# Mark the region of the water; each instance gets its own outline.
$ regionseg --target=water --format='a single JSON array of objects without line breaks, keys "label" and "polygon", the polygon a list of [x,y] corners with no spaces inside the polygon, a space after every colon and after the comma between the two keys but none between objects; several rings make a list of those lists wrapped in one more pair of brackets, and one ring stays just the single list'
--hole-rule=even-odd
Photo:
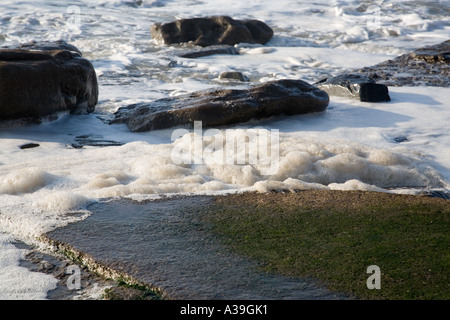
[{"label": "water", "polygon": [[[373,104],[332,97],[326,113],[301,116],[281,117],[229,127],[233,129],[259,128],[280,130],[280,153],[279,172],[270,176],[263,175],[258,165],[227,165],[211,163],[176,165],[171,158],[171,152],[178,142],[171,141],[172,129],[143,133],[132,133],[123,125],[109,125],[105,123],[119,107],[219,86],[240,88],[275,79],[301,79],[311,83],[346,70],[373,65],[417,48],[438,43],[450,38],[450,1],[324,1],[261,1],[224,1],[164,0],[136,2],[132,1],[72,1],[70,7],[58,1],[1,1],[0,22],[0,46],[12,46],[35,40],[53,41],[62,39],[78,47],[95,67],[99,82],[99,101],[94,114],[77,116],[61,115],[58,120],[38,125],[0,129],[0,243],[1,250],[0,298],[45,298],[45,293],[55,285],[55,278],[26,271],[18,262],[24,252],[11,247],[14,238],[39,247],[38,235],[89,216],[86,205],[107,197],[151,198],[163,194],[312,189],[369,190],[388,192],[416,193],[426,190],[449,190],[450,172],[449,89],[436,87],[390,87],[391,102]],[[153,23],[206,15],[228,15],[239,19],[252,18],[262,20],[274,29],[276,35],[265,46],[242,44],[237,46],[241,56],[218,55],[194,59],[181,58],[175,55],[183,46],[166,47],[151,40],[149,29]],[[242,71],[251,81],[247,84],[229,83],[218,78],[223,71]],[[114,146],[97,146],[93,143],[82,148],[74,148],[84,136],[94,141],[117,142]],[[38,143],[38,148],[19,149],[24,143]]]}]

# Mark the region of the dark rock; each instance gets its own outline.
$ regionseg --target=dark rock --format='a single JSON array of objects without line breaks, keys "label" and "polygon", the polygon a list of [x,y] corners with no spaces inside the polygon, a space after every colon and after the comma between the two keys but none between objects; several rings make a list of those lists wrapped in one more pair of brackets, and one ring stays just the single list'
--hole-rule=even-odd
[{"label": "dark rock", "polygon": [[256,20],[235,20],[230,17],[224,16],[211,16],[213,17],[183,19],[164,24],[158,23],[151,26],[151,34],[152,38],[162,42],[167,45],[191,42],[196,45],[205,47],[206,46],[222,44],[231,45],[239,43],[256,43],[265,44],[273,37],[273,30],[263,22]]},{"label": "dark rock", "polygon": [[400,56],[392,60],[385,61],[374,66],[366,67],[355,71],[370,77],[377,76],[377,83],[381,83],[390,86],[431,86],[450,87],[450,39],[441,43],[435,45],[417,49],[414,51]]},{"label": "dark rock", "polygon": [[395,137],[393,140],[395,141],[393,142],[400,143],[409,141],[407,137],[403,136],[397,136],[399,137]]},{"label": "dark rock", "polygon": [[354,74],[345,74],[330,78],[319,81],[316,85],[321,89],[325,91],[330,95],[360,99],[360,101],[367,102],[375,102],[390,101],[390,98],[387,86],[382,84],[378,84],[371,78],[364,75]]},{"label": "dark rock", "polygon": [[24,144],[18,147],[21,149],[28,149],[33,148],[41,146],[40,145],[36,143],[26,143],[28,144]]},{"label": "dark rock", "polygon": [[224,72],[219,75],[219,79],[223,79],[232,80],[238,81],[245,82],[249,81],[248,77],[246,77],[242,72],[238,72],[236,71],[234,72]]},{"label": "dark rock", "polygon": [[140,103],[120,108],[115,114],[115,119],[109,123],[126,123],[130,130],[135,132],[161,129],[184,125],[192,125],[194,121],[202,121],[203,127],[221,126],[234,124],[248,121],[252,119],[260,119],[277,115],[290,115],[324,111],[328,107],[329,97],[327,93],[301,80],[278,80],[258,85],[246,90],[228,89],[220,89],[200,91],[176,97],[157,100],[149,103]]},{"label": "dark rock", "polygon": [[196,58],[213,55],[220,54],[239,55],[239,54],[238,50],[234,47],[229,45],[213,45],[215,46],[210,46],[205,48],[190,50],[177,55],[184,58]]},{"label": "dark rock", "polygon": [[27,118],[35,119],[43,117],[59,112],[68,111],[73,114],[80,113],[92,112],[98,100],[98,86],[96,74],[92,65],[88,60],[81,58],[79,54],[65,50],[43,51],[35,51],[6,49],[0,51],[0,120]]}]

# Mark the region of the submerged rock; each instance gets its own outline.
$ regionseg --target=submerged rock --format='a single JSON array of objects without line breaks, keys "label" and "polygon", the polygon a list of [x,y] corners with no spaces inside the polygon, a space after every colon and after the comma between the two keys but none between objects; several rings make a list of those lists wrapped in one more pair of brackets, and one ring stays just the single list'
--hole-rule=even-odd
[{"label": "submerged rock", "polygon": [[377,83],[381,83],[390,86],[431,86],[450,87],[450,39],[439,44],[417,49],[412,52],[404,54],[392,60],[388,60],[373,66],[367,67],[357,70],[357,72],[376,79]]},{"label": "submerged rock", "polygon": [[213,45],[215,46],[210,46],[205,48],[189,50],[178,54],[178,56],[185,58],[196,58],[213,55],[220,54],[239,55],[239,54],[238,50],[234,47],[229,45]]},{"label": "submerged rock", "polygon": [[390,98],[387,86],[382,84],[377,84],[373,79],[363,75],[355,74],[345,74],[330,78],[319,81],[316,85],[321,89],[325,91],[330,95],[354,98],[364,102],[377,102],[390,101]]},{"label": "submerged rock", "polygon": [[93,66],[88,60],[81,58],[79,54],[73,51],[63,50],[42,51],[36,50],[2,49],[0,53],[0,120],[20,119],[25,118],[36,119],[50,115],[57,112],[68,111],[72,113],[88,113],[93,111],[98,100],[98,86],[96,74]]},{"label": "submerged rock", "polygon": [[243,74],[242,72],[235,71],[232,71],[228,72],[223,72],[219,75],[219,79],[224,79],[234,81],[247,82],[249,81],[248,77]]},{"label": "submerged rock", "polygon": [[75,143],[71,144],[73,148],[81,148],[84,146],[104,147],[107,146],[119,146],[123,145],[123,143],[112,140],[105,139],[102,135],[90,134],[85,135],[76,136],[75,139]]},{"label": "submerged rock", "polygon": [[151,26],[151,37],[167,45],[190,42],[203,47],[207,46],[223,44],[228,45],[232,45],[240,43],[256,43],[265,44],[273,37],[273,30],[263,22],[256,20],[235,20],[227,16],[214,16],[210,17],[183,19],[168,23],[163,24],[157,23]]},{"label": "submerged rock", "polygon": [[115,118],[110,124],[125,123],[132,132],[145,131],[169,128],[182,125],[192,125],[194,121],[202,121],[202,125],[206,127],[230,125],[248,121],[252,119],[259,119],[283,114],[288,115],[301,114],[324,111],[327,107],[329,102],[329,97],[327,93],[301,80],[277,80],[252,87],[244,90],[230,89],[220,89],[200,91],[176,97],[157,100],[149,103],[140,103],[120,108],[115,114]]}]

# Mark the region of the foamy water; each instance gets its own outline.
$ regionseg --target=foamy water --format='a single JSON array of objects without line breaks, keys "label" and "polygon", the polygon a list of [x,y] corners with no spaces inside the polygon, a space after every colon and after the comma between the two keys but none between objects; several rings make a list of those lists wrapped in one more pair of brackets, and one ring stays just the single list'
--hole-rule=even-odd
[{"label": "foamy water", "polygon": [[[39,246],[38,235],[87,217],[89,213],[83,209],[89,203],[111,197],[152,198],[162,194],[321,189],[354,190],[412,193],[433,189],[448,189],[450,180],[449,89],[430,87],[390,87],[391,103],[367,103],[332,97],[326,113],[274,118],[229,127],[238,134],[250,129],[279,130],[279,159],[277,171],[269,176],[258,163],[228,164],[218,161],[217,152],[204,152],[209,142],[203,140],[201,149],[186,143],[186,139],[172,140],[173,129],[133,134],[123,125],[107,125],[104,120],[111,118],[112,113],[122,106],[219,86],[240,88],[275,79],[301,79],[311,83],[344,70],[372,65],[420,47],[446,41],[450,32],[450,1],[272,1],[253,0],[245,1],[145,1],[139,6],[133,1],[98,1],[73,1],[70,8],[59,1],[2,1],[0,16],[0,46],[10,46],[34,40],[65,40],[79,48],[96,69],[100,88],[99,103],[94,114],[77,116],[61,115],[58,120],[34,126],[2,128],[0,132],[0,280],[0,298],[42,298],[54,286],[55,278],[29,272],[17,265],[24,252],[10,244],[15,239]],[[262,20],[275,30],[274,38],[264,46],[243,44],[236,45],[241,55],[235,56],[219,55],[193,59],[180,58],[174,54],[182,48],[162,46],[151,39],[149,29],[154,22],[170,22],[174,19],[209,15],[229,15],[237,19],[252,18]],[[121,142],[121,146],[73,148],[77,137],[87,135],[95,139]],[[251,81],[247,84],[229,83],[218,78],[223,71],[242,71]],[[182,147],[202,162],[175,164],[172,152],[175,147]],[[38,143],[40,147],[21,150],[19,146],[31,142]],[[226,129],[222,128],[215,133],[222,136]],[[399,144],[397,138],[407,138]],[[196,136],[192,130],[187,136]]]}]

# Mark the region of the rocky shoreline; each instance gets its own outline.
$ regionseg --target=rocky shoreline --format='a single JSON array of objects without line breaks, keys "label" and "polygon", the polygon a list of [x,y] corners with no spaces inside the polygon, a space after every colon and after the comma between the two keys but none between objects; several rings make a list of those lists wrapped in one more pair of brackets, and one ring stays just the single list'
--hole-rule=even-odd
[{"label": "rocky shoreline", "polygon": [[[206,125],[217,126],[229,125],[281,114],[290,115],[324,111],[333,95],[359,99],[364,102],[390,101],[388,86],[435,86],[446,87],[450,86],[450,39],[439,44],[422,48],[376,65],[342,73],[312,84],[299,80],[276,80],[256,85],[247,90],[231,90],[221,89],[200,91],[179,97],[139,103],[119,108],[110,124],[127,123],[131,131],[144,131],[174,127],[188,124],[195,120],[202,120]],[[66,111],[72,113],[93,113],[98,100],[98,86],[95,71],[91,63],[82,57],[81,51],[72,45],[61,41],[55,42],[35,42],[16,48],[8,48],[0,49],[0,122],[2,126],[18,123],[39,123],[44,117],[48,118],[58,112]],[[223,27],[220,34],[207,41],[204,35],[213,36],[203,29],[211,23],[218,23],[215,19],[226,21],[233,25],[226,17],[215,18],[211,20],[203,20],[192,22],[201,26],[197,35],[202,41],[202,49],[187,50],[181,49],[179,56],[191,58],[217,54],[239,54],[232,45],[242,38],[238,37],[229,42],[218,42],[217,37],[225,37],[222,33],[235,33],[227,27]],[[162,33],[161,37],[165,39],[170,36],[175,37],[170,41],[163,40],[170,44],[191,40],[173,34],[177,28],[159,26],[154,33]],[[225,74],[220,78],[246,82],[246,77],[236,72],[232,74]],[[267,42],[271,36],[265,36],[264,41],[259,41],[255,34],[256,39],[248,42]],[[261,29],[266,27],[247,27],[254,33]],[[236,30],[249,33],[247,29],[240,25]],[[184,21],[179,24],[190,26],[191,22]],[[263,23],[252,21],[249,25]],[[193,48],[199,47],[191,44]]]}]

